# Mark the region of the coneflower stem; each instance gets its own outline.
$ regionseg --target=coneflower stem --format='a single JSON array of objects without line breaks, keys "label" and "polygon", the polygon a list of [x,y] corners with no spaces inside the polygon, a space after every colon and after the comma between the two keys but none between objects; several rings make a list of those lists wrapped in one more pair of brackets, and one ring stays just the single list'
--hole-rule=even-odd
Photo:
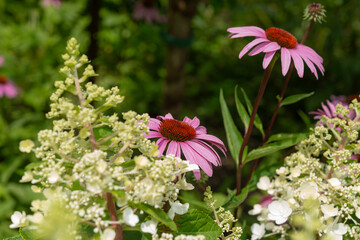
[{"label": "coneflower stem", "polygon": [[251,135],[255,119],[256,114],[268,82],[270,76],[274,65],[280,54],[276,53],[269,65],[266,69],[256,98],[255,101],[251,115],[249,123],[249,126],[246,132],[240,149],[238,162],[237,177],[237,195],[240,194],[241,190],[241,179],[242,173],[241,175],[243,165],[242,162],[243,155],[245,147],[247,144]]},{"label": "coneflower stem", "polygon": [[[275,109],[271,119],[269,125],[263,138],[262,146],[266,145],[266,143],[270,135],[270,133],[278,113],[279,108],[280,109],[282,101],[286,91],[294,66],[293,62],[292,62],[289,70],[286,76],[285,82],[284,83],[283,88],[279,97],[276,108]],[[259,159],[255,159],[253,163],[246,183],[245,186],[247,186],[250,181],[259,161]],[[301,41],[302,45],[306,40],[308,36],[310,31],[314,25],[314,21],[311,21]]]}]

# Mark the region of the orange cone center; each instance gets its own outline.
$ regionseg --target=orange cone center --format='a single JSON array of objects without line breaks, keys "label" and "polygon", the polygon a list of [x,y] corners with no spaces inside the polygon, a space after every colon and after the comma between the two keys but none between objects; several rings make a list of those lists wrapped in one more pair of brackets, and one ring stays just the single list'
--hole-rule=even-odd
[{"label": "orange cone center", "polygon": [[167,139],[179,142],[184,142],[190,140],[194,138],[196,134],[196,130],[193,127],[186,123],[172,119],[165,119],[160,125],[160,133]]},{"label": "orange cone center", "polygon": [[265,31],[267,39],[273,42],[277,42],[281,47],[284,47],[290,49],[294,48],[298,45],[297,40],[293,35],[286,31],[278,28],[272,27],[270,28],[269,28]]}]

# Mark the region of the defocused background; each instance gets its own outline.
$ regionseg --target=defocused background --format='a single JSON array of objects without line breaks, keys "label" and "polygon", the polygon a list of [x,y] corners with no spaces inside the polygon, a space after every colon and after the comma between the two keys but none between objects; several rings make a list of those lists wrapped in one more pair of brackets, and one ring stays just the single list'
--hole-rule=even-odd
[{"label": "defocused background", "polygon": [[[228,40],[226,28],[238,26],[258,26],[265,29],[272,26],[283,28],[301,39],[309,23],[302,20],[303,10],[310,2],[306,0],[286,0],[282,1],[256,0],[37,0],[0,0],[0,88],[7,84],[17,85],[17,95],[2,91],[0,98],[0,239],[15,234],[14,230],[8,229],[10,217],[14,210],[26,210],[34,196],[27,185],[19,183],[25,165],[37,159],[31,154],[19,153],[18,142],[24,139],[36,139],[36,134],[39,130],[51,127],[50,120],[46,120],[44,115],[47,111],[54,81],[64,78],[57,72],[62,65],[61,55],[65,50],[66,41],[71,37],[76,37],[81,44],[82,51],[88,55],[100,76],[93,81],[106,87],[119,86],[126,100],[118,109],[118,113],[132,109],[140,113],[147,112],[153,117],[169,112],[179,118],[197,116],[208,131],[226,141],[218,99],[221,87],[235,119],[236,110],[233,98],[235,85],[244,88],[253,102],[263,73],[262,64],[263,54],[238,60],[238,53],[252,38]],[[306,43],[324,58],[325,76],[316,80],[310,70],[306,68],[304,78],[300,79],[293,73],[286,96],[298,93],[315,92],[313,96],[299,103],[280,110],[273,132],[305,132],[313,123],[307,112],[314,110],[331,95],[346,95],[359,94],[360,80],[360,0],[322,0],[327,12],[326,22],[314,26]],[[281,74],[280,63],[277,63],[265,94],[259,113],[266,128],[276,103],[276,96],[280,93],[284,79]],[[222,168],[218,168],[211,180],[216,190],[225,192],[227,187],[234,187],[234,165],[229,155]],[[251,144],[255,146],[261,141],[260,133],[254,131]],[[263,161],[262,166],[267,165],[268,161]]]}]

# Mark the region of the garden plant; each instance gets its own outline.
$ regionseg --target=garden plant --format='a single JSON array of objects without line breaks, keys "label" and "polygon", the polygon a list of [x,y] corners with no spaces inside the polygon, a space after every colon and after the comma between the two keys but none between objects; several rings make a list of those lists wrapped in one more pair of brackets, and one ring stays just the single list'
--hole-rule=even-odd
[{"label": "garden plant", "polygon": [[[246,87],[235,82],[230,86],[234,90],[233,105],[225,98],[226,91],[218,87],[219,107],[224,129],[223,133],[204,126],[195,112],[179,121],[177,113],[156,114],[138,113],[132,110],[119,111],[119,107],[133,96],[123,95],[118,87],[101,84],[102,77],[81,48],[82,41],[72,37],[67,41],[66,50],[61,56],[63,61],[57,80],[50,77],[55,89],[49,97],[49,106],[45,117],[50,121],[34,136],[28,136],[17,143],[22,155],[30,154],[33,160],[24,167],[20,183],[30,184],[29,207],[14,210],[11,214],[9,228],[18,230],[18,234],[7,240],[64,239],[85,239],[118,240],[122,239],[163,240],[215,240],[260,239],[327,240],[360,239],[360,144],[358,140],[360,128],[360,97],[356,95],[349,97],[333,95],[316,110],[307,114],[317,122],[299,133],[286,131],[274,132],[282,108],[295,108],[300,101],[307,101],[315,92],[287,94],[291,77],[301,81],[308,72],[315,81],[326,80],[325,59],[305,42],[313,35],[313,29],[326,21],[324,5],[318,3],[307,4],[302,17],[307,26],[300,41],[294,35],[278,26],[268,26],[264,29],[257,26],[239,26],[223,29],[226,41],[238,42],[253,38],[247,45],[233,45],[240,49],[238,65],[252,58],[246,56],[264,55],[260,66],[264,69],[262,80],[256,83],[258,93],[252,102]],[[153,1],[143,0],[134,4],[133,19],[147,23],[163,24],[173,20],[159,13]],[[233,161],[234,174],[221,175],[220,180],[232,179],[233,183],[224,193],[217,192],[217,186],[212,186],[212,179],[228,161]],[[0,98],[13,99],[22,91],[12,79],[0,75]],[[282,87],[271,106],[262,99],[274,77],[282,79]],[[272,107],[270,121],[260,118],[261,109]],[[43,1],[43,5],[54,9],[62,6],[60,1]],[[274,163],[261,169],[261,163],[270,160]],[[0,66],[7,60],[0,56]],[[145,95],[147,88],[137,90]],[[255,135],[261,141],[252,141]],[[276,66],[281,68],[280,73],[275,70]]]}]

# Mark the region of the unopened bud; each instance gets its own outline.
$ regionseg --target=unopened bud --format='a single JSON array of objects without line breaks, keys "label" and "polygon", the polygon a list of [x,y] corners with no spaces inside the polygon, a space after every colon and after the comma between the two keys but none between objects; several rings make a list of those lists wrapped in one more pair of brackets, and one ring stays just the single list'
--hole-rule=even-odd
[{"label": "unopened bud", "polygon": [[326,11],[321,3],[312,3],[307,6],[304,11],[304,20],[312,21],[321,23],[326,20],[323,19],[326,17],[325,13]]}]

